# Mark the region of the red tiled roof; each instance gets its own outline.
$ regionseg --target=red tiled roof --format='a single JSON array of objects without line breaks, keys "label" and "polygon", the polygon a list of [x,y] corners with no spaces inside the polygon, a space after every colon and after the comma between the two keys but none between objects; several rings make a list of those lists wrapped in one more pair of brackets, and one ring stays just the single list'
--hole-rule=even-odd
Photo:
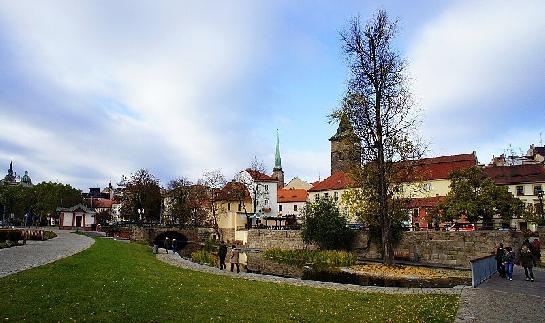
[{"label": "red tiled roof", "polygon": [[493,178],[496,184],[502,185],[503,184],[532,183],[539,182],[545,182],[545,166],[541,164],[525,164],[527,165],[503,166],[484,167],[484,172],[486,175]]},{"label": "red tiled roof", "polygon": [[308,194],[306,190],[302,189],[279,189],[277,193],[278,202],[280,203],[293,202],[306,202]]},{"label": "red tiled roof", "polygon": [[254,181],[258,181],[267,182],[265,181],[273,182],[277,182],[277,180],[268,175],[265,174],[256,170],[248,169],[246,169],[246,172],[248,172]]},{"label": "red tiled roof", "polygon": [[466,169],[477,165],[477,160],[475,154],[458,154],[460,155],[445,156],[426,158],[416,161],[416,166],[421,176],[421,180],[448,179],[449,173],[455,170]]},{"label": "red tiled roof", "polygon": [[408,204],[408,208],[433,207],[435,206],[440,202],[441,202],[446,198],[442,196],[438,196],[436,197],[416,198],[412,198]]},{"label": "red tiled roof", "polygon": [[242,193],[244,201],[251,201],[250,193],[244,184],[235,181],[231,181],[226,184],[220,191],[218,197],[219,195],[220,200],[227,201],[238,201]]},{"label": "red tiled roof", "polygon": [[316,192],[330,190],[337,190],[349,188],[353,185],[353,182],[349,175],[343,172],[336,172],[327,178],[321,181],[314,183],[312,188],[308,192]]},{"label": "red tiled roof", "polygon": [[91,198],[92,207],[95,208],[111,208],[114,201],[109,199],[99,198],[93,198],[92,200]]}]

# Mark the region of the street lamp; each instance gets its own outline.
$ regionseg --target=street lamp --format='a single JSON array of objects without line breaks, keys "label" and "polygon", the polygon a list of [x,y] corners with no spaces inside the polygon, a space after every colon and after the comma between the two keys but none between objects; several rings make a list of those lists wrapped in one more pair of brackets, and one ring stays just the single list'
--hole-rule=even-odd
[{"label": "street lamp", "polygon": [[545,218],[543,203],[543,190],[539,190],[538,192],[538,196],[540,207],[540,209],[542,220],[545,224],[545,221],[544,216]]},{"label": "street lamp", "polygon": [[140,222],[142,225],[142,219],[144,215],[144,208],[138,208],[137,211],[139,215]]}]

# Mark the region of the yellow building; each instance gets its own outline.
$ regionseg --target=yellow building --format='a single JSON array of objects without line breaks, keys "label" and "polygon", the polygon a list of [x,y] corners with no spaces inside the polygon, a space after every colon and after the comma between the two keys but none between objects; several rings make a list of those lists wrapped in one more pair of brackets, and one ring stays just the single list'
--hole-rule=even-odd
[{"label": "yellow building", "polygon": [[228,242],[240,241],[245,244],[247,240],[247,229],[248,217],[253,214],[253,204],[248,190],[243,184],[235,181],[231,181],[225,185],[225,187],[221,189],[218,195],[219,200],[217,220],[218,226],[223,236],[222,238]]}]

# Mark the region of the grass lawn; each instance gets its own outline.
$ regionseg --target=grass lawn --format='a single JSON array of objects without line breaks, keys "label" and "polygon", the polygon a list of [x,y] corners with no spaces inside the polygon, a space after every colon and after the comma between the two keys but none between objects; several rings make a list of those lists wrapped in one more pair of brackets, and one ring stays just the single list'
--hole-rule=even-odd
[{"label": "grass lawn", "polygon": [[138,321],[208,321],[213,320],[236,321],[341,321],[408,321],[435,322],[454,321],[459,297],[442,295],[395,295],[369,294],[250,281],[185,270],[165,264],[155,259],[148,247],[137,244],[130,244],[99,238],[91,248],[77,255],[37,268],[0,278],[0,320],[11,321],[123,321],[127,322]]}]

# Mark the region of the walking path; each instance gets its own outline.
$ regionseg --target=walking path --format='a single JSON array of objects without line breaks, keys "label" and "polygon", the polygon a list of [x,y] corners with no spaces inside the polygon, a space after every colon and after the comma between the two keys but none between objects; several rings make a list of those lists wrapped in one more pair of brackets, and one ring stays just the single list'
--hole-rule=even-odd
[{"label": "walking path", "polygon": [[345,290],[370,293],[403,294],[441,294],[460,295],[463,290],[472,288],[469,286],[460,286],[452,288],[405,288],[391,287],[365,286],[327,282],[305,280],[294,278],[289,278],[251,273],[242,272],[240,273],[233,273],[227,270],[221,270],[218,268],[198,264],[182,258],[177,254],[168,254],[158,253],[157,258],[162,261],[175,266],[187,269],[219,275],[227,276],[251,280],[269,282],[282,283],[303,286],[326,288],[340,290]]},{"label": "walking path", "polygon": [[0,249],[0,277],[2,277],[24,270],[50,263],[62,258],[73,255],[88,248],[94,243],[94,239],[81,235],[68,232],[70,231],[46,228],[56,233],[58,237],[44,241],[27,241],[26,245],[19,246],[8,248]]},{"label": "walking path", "polygon": [[512,282],[500,277],[496,274],[490,279],[476,288],[468,288],[463,290],[461,297],[459,310],[457,316],[457,322],[545,322],[545,270],[538,268],[534,268],[535,282],[525,281],[524,270],[521,266],[515,266]]}]

